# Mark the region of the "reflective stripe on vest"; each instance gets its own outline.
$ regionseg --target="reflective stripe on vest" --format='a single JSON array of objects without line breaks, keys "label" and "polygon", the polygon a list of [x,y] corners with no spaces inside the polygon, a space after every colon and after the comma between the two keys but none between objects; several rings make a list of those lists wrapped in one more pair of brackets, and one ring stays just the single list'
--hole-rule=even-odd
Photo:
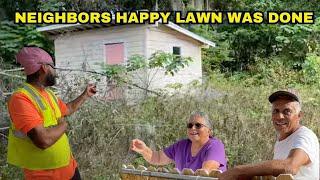
[{"label": "reflective stripe on vest", "polygon": [[51,90],[47,90],[47,91],[51,96],[51,98],[52,96],[54,100],[57,105],[58,105],[58,101],[55,95]]},{"label": "reflective stripe on vest", "polygon": [[13,131],[13,135],[18,138],[27,138],[27,137],[22,131],[12,130]]},{"label": "reflective stripe on vest", "polygon": [[[8,145],[8,153],[7,157],[8,163],[15,165],[19,167],[28,169],[33,170],[37,170],[54,169],[66,166],[69,164],[70,160],[71,152],[67,136],[64,133],[57,141],[57,142],[48,148],[43,150],[34,145],[30,138],[20,131],[15,130],[13,123],[9,130]],[[27,83],[25,86],[17,91],[15,92],[22,93],[28,97],[28,98],[34,105],[43,119],[43,123],[44,127],[48,127],[52,126],[57,125],[57,121],[61,116],[61,112],[58,105],[58,100],[54,94],[54,93],[47,89],[46,91],[53,107],[51,107],[49,102],[44,98],[41,95],[37,90]]]},{"label": "reflective stripe on vest", "polygon": [[[36,102],[39,106],[42,109],[40,110],[45,110],[45,107],[41,101],[39,97],[40,96],[37,96],[33,90],[27,85],[26,84],[23,88],[30,94],[31,94],[36,101]],[[19,138],[27,138],[27,137],[23,132],[15,130],[13,130],[13,135]]]},{"label": "reflective stripe on vest", "polygon": [[24,88],[26,91],[32,95],[32,99],[33,97],[36,101],[36,102],[40,107],[42,111],[45,110],[45,106],[44,105],[40,99],[40,97],[36,95],[34,91],[27,85],[25,85]]}]

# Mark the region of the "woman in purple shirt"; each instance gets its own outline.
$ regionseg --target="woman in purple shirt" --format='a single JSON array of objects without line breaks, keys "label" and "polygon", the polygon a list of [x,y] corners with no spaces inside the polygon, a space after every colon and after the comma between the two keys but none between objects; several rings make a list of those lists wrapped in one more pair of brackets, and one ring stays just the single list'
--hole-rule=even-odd
[{"label": "woman in purple shirt", "polygon": [[227,164],[225,155],[224,144],[218,139],[212,136],[212,126],[209,120],[207,115],[202,112],[196,112],[191,115],[189,120],[187,124],[187,131],[188,139],[184,139],[177,142],[161,151],[156,151],[152,150],[142,141],[138,139],[132,140],[131,146],[131,150],[142,154],[145,160],[154,165],[165,165],[171,163],[175,163],[176,168],[182,171],[183,168],[189,168],[195,171],[198,169],[203,169],[209,172],[213,169],[218,169],[222,171],[226,171]]}]

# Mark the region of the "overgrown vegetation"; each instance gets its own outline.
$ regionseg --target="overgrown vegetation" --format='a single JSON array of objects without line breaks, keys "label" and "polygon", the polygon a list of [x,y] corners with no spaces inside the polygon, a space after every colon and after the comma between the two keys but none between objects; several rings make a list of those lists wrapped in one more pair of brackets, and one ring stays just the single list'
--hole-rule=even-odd
[{"label": "overgrown vegetation", "polygon": [[[79,163],[81,174],[87,179],[116,179],[122,163],[143,164],[147,165],[141,156],[128,151],[130,139],[139,138],[144,140],[155,149],[160,149],[186,136],[185,122],[192,111],[200,110],[208,113],[214,124],[214,134],[225,143],[228,159],[229,167],[240,164],[256,162],[271,158],[272,148],[275,138],[275,134],[270,119],[270,106],[266,98],[272,91],[285,88],[297,88],[302,97],[304,116],[302,123],[313,130],[320,137],[319,121],[320,87],[320,17],[320,5],[316,0],[308,1],[304,0],[298,1],[285,0],[269,1],[238,0],[224,1],[210,0],[210,7],[214,10],[233,10],[238,9],[251,11],[286,10],[313,10],[317,18],[315,24],[307,25],[227,25],[188,25],[186,28],[216,43],[217,47],[204,50],[203,55],[204,82],[201,86],[195,83],[189,86],[190,93],[179,93],[180,86],[173,86],[178,92],[170,95],[164,93],[160,96],[152,95],[133,105],[125,100],[114,102],[106,102],[98,96],[93,98],[82,107],[79,112],[68,118],[70,123],[68,132],[74,154]],[[5,11],[0,12],[1,18],[0,31],[0,71],[16,68],[14,55],[23,45],[37,45],[52,52],[52,43],[36,31],[34,26],[22,26],[11,23],[15,10],[108,10],[152,9],[155,5],[155,1],[98,1],[90,2],[69,0],[67,1],[51,0],[49,1],[0,1],[1,6]],[[11,92],[24,81],[21,79],[0,74],[0,127],[7,126],[9,121],[5,108],[5,93]],[[6,138],[0,135],[0,179],[21,179],[21,170],[6,164]],[[87,81],[84,77],[76,78],[71,85],[61,82],[58,86],[63,100],[67,101],[75,97],[82,89]],[[152,64],[144,64],[140,57],[133,57],[134,64],[129,64],[128,69],[149,68],[157,65],[157,61]],[[174,73],[175,65],[182,63],[179,67],[183,68],[185,62],[179,60],[173,65],[167,64],[168,73]],[[116,67],[110,68],[106,67],[105,73],[115,75],[122,71]],[[170,10],[171,6],[166,5],[167,1],[158,1],[159,9]],[[163,64],[167,58],[172,59],[168,54],[162,54],[159,59]],[[94,76],[93,79],[100,80],[100,76]],[[5,134],[6,130],[1,130],[0,133]],[[188,4],[189,0],[182,3]],[[21,76],[21,71],[16,74]]]},{"label": "overgrown vegetation", "polygon": [[[98,95],[90,100],[76,113],[68,118],[69,124],[68,133],[74,154],[79,164],[82,175],[87,179],[114,179],[118,177],[121,164],[143,164],[148,166],[141,156],[128,151],[130,141],[134,138],[140,138],[146,141],[152,148],[159,149],[169,145],[179,139],[186,137],[186,130],[185,125],[189,115],[193,111],[200,110],[208,113],[214,125],[214,134],[225,143],[228,159],[229,167],[239,164],[255,162],[271,158],[273,144],[276,136],[271,121],[270,105],[267,100],[268,94],[282,86],[281,79],[274,83],[274,86],[261,85],[256,87],[248,86],[246,82],[239,83],[238,79],[233,77],[226,79],[221,73],[212,73],[206,85],[196,87],[190,84],[190,93],[158,96],[151,96],[137,104],[131,105],[125,101],[113,102],[104,102]],[[300,91],[303,101],[303,109],[305,113],[302,123],[312,129],[318,136],[320,135],[318,107],[320,103],[318,96],[320,95],[319,86],[297,85],[293,87]],[[61,96],[65,101],[70,100],[84,88],[86,78],[74,78],[74,84],[66,85],[61,81],[58,87],[64,92]],[[5,165],[5,152],[1,156],[1,172],[4,179],[21,176],[18,169]],[[3,151],[5,146],[2,143]]]}]

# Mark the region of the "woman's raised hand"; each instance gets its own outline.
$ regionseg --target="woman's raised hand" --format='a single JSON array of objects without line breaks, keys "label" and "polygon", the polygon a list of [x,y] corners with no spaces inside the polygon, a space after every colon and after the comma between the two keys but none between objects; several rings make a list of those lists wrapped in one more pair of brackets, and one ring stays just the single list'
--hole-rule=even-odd
[{"label": "woman's raised hand", "polygon": [[138,139],[133,139],[135,140],[132,140],[130,148],[131,150],[136,152],[142,154],[147,148],[146,144],[142,141]]}]

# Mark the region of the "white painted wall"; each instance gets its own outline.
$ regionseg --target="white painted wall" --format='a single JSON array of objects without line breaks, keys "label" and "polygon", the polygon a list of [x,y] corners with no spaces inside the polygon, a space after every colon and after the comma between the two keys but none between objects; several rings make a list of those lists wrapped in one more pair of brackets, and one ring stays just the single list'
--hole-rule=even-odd
[{"label": "white painted wall", "polygon": [[144,38],[145,30],[146,26],[140,25],[124,25],[122,26],[116,26],[104,28],[81,31],[82,32],[70,32],[56,36],[54,41],[55,45],[55,52],[56,64],[58,67],[77,68],[81,68],[83,63],[86,63],[88,69],[100,69],[100,65],[96,64],[106,62],[104,51],[104,44],[111,43],[116,43],[123,42],[125,50],[125,59],[135,54],[139,54],[143,55],[145,47]]},{"label": "white painted wall", "polygon": [[[102,67],[96,63],[102,63],[106,62],[104,51],[104,44],[111,43],[117,43],[124,42],[125,56],[126,59],[133,55],[137,54],[145,56],[149,58],[151,54],[159,50],[170,53],[172,53],[173,46],[177,46],[181,48],[181,55],[187,57],[192,57],[193,61],[189,66],[183,69],[173,76],[165,75],[163,70],[159,70],[157,74],[152,70],[147,72],[141,71],[137,72],[140,78],[135,78],[133,82],[143,87],[144,87],[147,80],[145,79],[141,81],[146,75],[155,76],[151,82],[151,89],[157,89],[165,87],[169,84],[176,83],[187,84],[194,80],[198,80],[201,82],[202,77],[201,62],[201,43],[191,38],[161,24],[157,25],[125,25],[109,27],[97,29],[87,30],[79,32],[70,32],[54,36],[56,65],[62,68],[83,69],[83,64],[86,64],[86,70],[92,70],[99,71]],[[130,99],[137,95],[143,93],[138,89],[134,88],[127,92],[127,97]]]},{"label": "white painted wall", "polygon": [[[152,83],[152,88],[155,89],[164,87],[168,84],[176,83],[180,83],[185,85],[189,83],[194,80],[198,80],[201,82],[202,77],[201,56],[201,44],[193,39],[171,29],[161,24],[157,27],[153,26],[149,26],[147,33],[147,40],[146,44],[147,50],[146,54],[148,58],[155,52],[159,50],[170,53],[172,53],[173,47],[177,46],[181,48],[181,55],[185,57],[190,57],[194,60],[190,64],[190,65],[186,67],[173,76],[169,75],[165,75],[163,70],[158,72],[154,79]],[[149,72],[149,74],[153,75],[154,71]]]}]

